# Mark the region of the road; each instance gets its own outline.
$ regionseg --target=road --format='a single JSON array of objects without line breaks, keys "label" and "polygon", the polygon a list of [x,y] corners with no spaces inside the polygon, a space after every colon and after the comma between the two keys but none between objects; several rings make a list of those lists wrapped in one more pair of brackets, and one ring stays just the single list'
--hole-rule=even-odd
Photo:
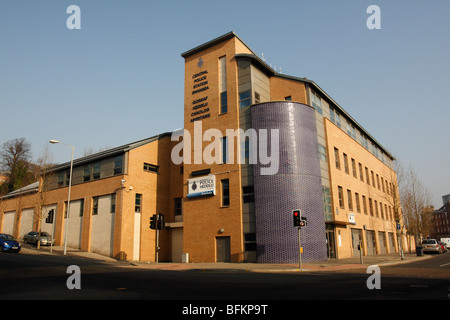
[{"label": "road", "polygon": [[[24,254],[0,253],[0,277],[1,281],[0,300],[18,299],[61,300],[83,299],[122,300],[182,300],[178,306],[190,305],[185,301],[209,300],[250,302],[255,303],[262,301],[276,304],[275,300],[396,300],[428,300],[433,299],[450,300],[450,252],[422,261],[400,265],[380,267],[380,289],[368,289],[367,280],[371,275],[362,270],[303,272],[266,273],[238,271],[207,271],[195,270],[175,271],[150,269],[143,266],[133,266],[125,262],[111,262],[72,256],[41,254]],[[67,283],[75,274],[67,270],[73,264],[80,268],[80,289],[69,289]]]}]

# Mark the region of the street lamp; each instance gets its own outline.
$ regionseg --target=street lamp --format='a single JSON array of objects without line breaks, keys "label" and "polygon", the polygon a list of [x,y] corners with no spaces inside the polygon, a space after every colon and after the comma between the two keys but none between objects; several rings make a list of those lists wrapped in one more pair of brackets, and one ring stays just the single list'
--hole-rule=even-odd
[{"label": "street lamp", "polygon": [[68,228],[70,212],[70,202],[71,192],[72,176],[73,162],[74,146],[66,144],[57,140],[50,140],[49,142],[53,144],[61,143],[72,148],[71,161],[70,169],[69,184],[68,194],[67,215],[65,227],[64,242],[64,255],[66,255],[67,249],[67,240]]}]

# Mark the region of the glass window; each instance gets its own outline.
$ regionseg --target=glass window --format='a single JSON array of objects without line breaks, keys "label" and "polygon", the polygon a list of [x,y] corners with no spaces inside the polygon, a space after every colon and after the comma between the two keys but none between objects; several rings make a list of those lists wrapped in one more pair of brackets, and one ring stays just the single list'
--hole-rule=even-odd
[{"label": "glass window", "polygon": [[182,215],[182,198],[174,198],[174,214],[175,216],[179,216]]},{"label": "glass window", "polygon": [[250,90],[248,90],[241,93],[239,93],[240,104],[240,108],[243,108],[251,105],[251,94]]},{"label": "glass window", "polygon": [[314,107],[319,114],[323,115],[322,107],[321,102],[321,100],[319,96],[314,92],[312,92],[311,98],[313,107]]},{"label": "glass window", "polygon": [[245,186],[247,187],[243,187],[243,203],[253,203],[254,201],[254,187],[252,186]]},{"label": "glass window", "polygon": [[93,206],[92,215],[97,215],[98,213],[98,205],[99,197],[97,196],[98,197],[93,197]]},{"label": "glass window", "polygon": [[111,200],[110,198],[111,203],[110,210],[111,213],[115,213],[116,205],[116,194],[114,193],[115,194],[111,194]]},{"label": "glass window", "polygon": [[337,169],[340,169],[339,151],[337,148],[334,148],[335,158],[335,164]]},{"label": "glass window", "polygon": [[101,166],[100,162],[98,162],[93,165],[93,179],[95,180],[100,178],[100,170]]},{"label": "glass window", "polygon": [[142,205],[141,203],[142,195],[140,194],[136,194],[135,197],[135,212],[141,212],[141,205]]},{"label": "glass window", "polygon": [[343,192],[343,188],[340,186],[338,186],[338,192],[339,200],[339,204],[340,208],[344,208],[344,203]]},{"label": "glass window", "polygon": [[123,161],[123,156],[119,156],[114,158],[114,174],[122,174],[123,170],[122,171]]},{"label": "glass window", "polygon": [[222,143],[222,164],[224,164],[228,162],[228,152],[227,137],[223,137],[222,139],[221,137]]},{"label": "glass window", "polygon": [[222,201],[221,206],[229,206],[230,204],[230,196],[229,183],[229,179],[224,179],[222,180],[221,181]]},{"label": "glass window", "polygon": [[220,93],[220,113],[227,113],[227,91]]}]

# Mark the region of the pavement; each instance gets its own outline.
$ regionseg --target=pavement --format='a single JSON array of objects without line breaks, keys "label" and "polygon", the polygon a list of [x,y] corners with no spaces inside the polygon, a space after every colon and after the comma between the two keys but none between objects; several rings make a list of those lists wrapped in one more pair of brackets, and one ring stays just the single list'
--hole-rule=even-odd
[{"label": "pavement", "polygon": [[[403,259],[397,254],[385,254],[379,255],[363,256],[362,263],[360,257],[356,258],[340,259],[330,259],[327,261],[311,263],[302,263],[302,268],[300,269],[298,264],[274,264],[252,263],[183,263],[161,262],[160,263],[140,261],[121,261],[95,253],[87,252],[71,248],[67,248],[66,255],[99,260],[106,262],[115,262],[119,263],[123,266],[131,266],[141,268],[160,270],[180,271],[221,272],[306,272],[327,271],[350,270],[362,269],[367,270],[368,266],[376,265],[379,266],[387,266],[413,262],[430,258],[433,256],[425,254],[418,257],[416,253],[404,253]],[[38,254],[63,255],[64,251],[64,246],[42,247],[39,249],[33,246],[23,246],[21,252],[28,254]]]}]

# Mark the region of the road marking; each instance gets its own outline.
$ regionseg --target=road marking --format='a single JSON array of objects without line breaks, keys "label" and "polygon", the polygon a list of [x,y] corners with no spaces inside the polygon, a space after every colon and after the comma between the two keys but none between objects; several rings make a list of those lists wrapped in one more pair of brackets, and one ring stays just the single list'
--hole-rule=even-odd
[{"label": "road marking", "polygon": [[450,263],[448,263],[440,265],[440,267],[447,266],[445,265],[450,265]]},{"label": "road marking", "polygon": [[416,285],[409,285],[409,287],[414,288],[429,288],[429,285],[422,285],[418,284]]}]

